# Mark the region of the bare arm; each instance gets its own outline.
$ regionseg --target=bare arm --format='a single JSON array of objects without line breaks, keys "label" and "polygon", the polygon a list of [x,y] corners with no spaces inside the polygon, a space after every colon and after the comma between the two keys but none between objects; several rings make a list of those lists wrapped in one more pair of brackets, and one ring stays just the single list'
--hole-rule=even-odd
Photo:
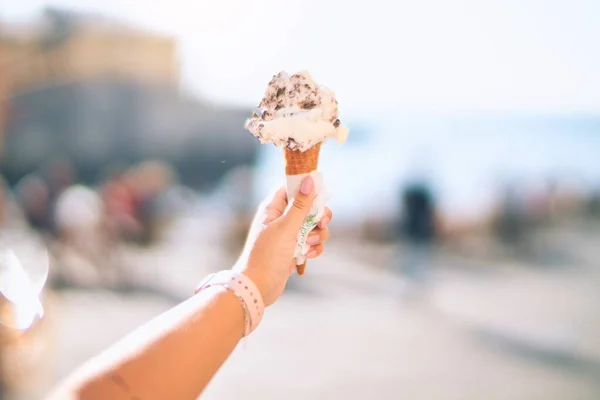
[{"label": "bare arm", "polygon": [[[90,361],[69,378],[49,400],[107,400],[196,399],[233,350],[245,332],[245,309],[235,294],[219,287],[210,287],[144,325],[106,351]],[[306,179],[292,206],[288,207],[284,188],[280,189],[269,202],[265,202],[257,214],[244,251],[235,268],[253,281],[267,306],[273,303],[281,294],[290,275],[296,269],[292,259],[299,230],[311,207],[314,197],[312,179]],[[331,211],[327,209],[324,218],[311,233],[311,249],[306,257],[311,258],[319,256],[324,250],[323,243],[328,237],[327,223],[332,217]]]},{"label": "bare arm", "polygon": [[218,287],[211,287],[154,319],[87,363],[65,384],[63,389],[49,399],[91,399],[138,400],[157,399],[196,399],[236,346],[244,332],[244,309],[234,294]]}]

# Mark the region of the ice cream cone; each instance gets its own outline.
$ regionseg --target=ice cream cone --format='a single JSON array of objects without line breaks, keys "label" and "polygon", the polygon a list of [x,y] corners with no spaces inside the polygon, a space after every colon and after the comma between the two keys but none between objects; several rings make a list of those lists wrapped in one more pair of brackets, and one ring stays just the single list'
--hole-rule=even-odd
[{"label": "ice cream cone", "polygon": [[246,122],[246,127],[262,144],[272,144],[284,149],[287,197],[291,200],[296,196],[303,180],[308,174],[313,178],[315,197],[310,210],[299,230],[293,255],[299,276],[304,274],[306,255],[310,248],[307,244],[308,235],[316,227],[326,210],[325,204],[329,195],[323,184],[323,177],[318,171],[318,162],[322,142],[333,139],[342,144],[347,140],[348,132],[339,119],[338,103],[332,90],[315,82],[308,72],[304,71],[290,75],[282,71],[272,77],[258,106],[260,112],[254,112]]},{"label": "ice cream cone", "polygon": [[313,171],[317,170],[321,144],[319,143],[303,152],[296,150],[290,150],[287,146],[284,150],[286,175],[294,175],[307,174]]},{"label": "ice cream cone", "polygon": [[[321,145],[323,143],[319,143],[303,152],[296,150],[290,150],[288,147],[284,148],[286,176],[290,176],[308,174],[318,169],[318,163]],[[299,275],[303,275],[305,271],[306,263],[295,266]]]}]

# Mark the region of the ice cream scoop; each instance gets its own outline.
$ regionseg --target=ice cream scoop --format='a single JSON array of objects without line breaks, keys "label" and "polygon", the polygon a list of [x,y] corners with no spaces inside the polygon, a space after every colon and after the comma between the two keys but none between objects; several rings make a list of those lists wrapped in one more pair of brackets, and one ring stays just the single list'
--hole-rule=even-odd
[{"label": "ice cream scoop", "polygon": [[303,152],[316,145],[328,139],[335,139],[340,143],[345,143],[349,132],[341,123],[338,117],[338,104],[333,91],[326,87],[315,83],[307,71],[289,75],[285,72],[280,72],[272,78],[268,85],[265,95],[259,105],[261,112],[255,114],[247,121],[246,126],[249,131],[263,143],[272,143],[276,145]]}]

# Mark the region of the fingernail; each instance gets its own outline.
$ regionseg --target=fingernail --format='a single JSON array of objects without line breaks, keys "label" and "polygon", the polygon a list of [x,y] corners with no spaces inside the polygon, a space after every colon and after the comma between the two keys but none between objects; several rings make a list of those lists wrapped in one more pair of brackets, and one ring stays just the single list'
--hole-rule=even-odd
[{"label": "fingernail", "polygon": [[319,243],[320,242],[320,238],[318,234],[314,234],[309,236],[308,237],[306,243],[309,245],[315,245]]},{"label": "fingernail", "polygon": [[301,184],[300,188],[300,192],[305,195],[308,195],[312,193],[314,187],[314,183],[312,178],[310,176],[306,176],[308,177],[304,178]]},{"label": "fingernail", "polygon": [[313,258],[317,256],[317,252],[316,250],[312,250],[308,252],[306,256],[308,258]]},{"label": "fingernail", "polygon": [[321,228],[325,228],[330,221],[330,218],[327,216],[320,221],[319,226]]}]

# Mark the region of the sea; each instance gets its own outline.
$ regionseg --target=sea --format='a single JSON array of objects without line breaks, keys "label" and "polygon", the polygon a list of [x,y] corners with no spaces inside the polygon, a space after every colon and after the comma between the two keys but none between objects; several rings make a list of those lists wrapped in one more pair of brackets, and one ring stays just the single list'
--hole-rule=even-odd
[{"label": "sea", "polygon": [[[499,197],[499,192],[508,185],[523,191],[539,190],[551,181],[585,196],[600,189],[600,115],[389,115],[356,118],[347,123],[350,133],[347,144],[341,145],[329,140],[322,148],[319,167],[331,196],[329,203],[338,219],[355,222],[360,219],[391,215],[397,211],[401,190],[407,185],[416,181],[426,183],[432,190],[440,210],[457,218],[478,218],[490,211]],[[254,191],[256,200],[284,180],[282,151],[275,146],[262,146],[254,179]]]}]

